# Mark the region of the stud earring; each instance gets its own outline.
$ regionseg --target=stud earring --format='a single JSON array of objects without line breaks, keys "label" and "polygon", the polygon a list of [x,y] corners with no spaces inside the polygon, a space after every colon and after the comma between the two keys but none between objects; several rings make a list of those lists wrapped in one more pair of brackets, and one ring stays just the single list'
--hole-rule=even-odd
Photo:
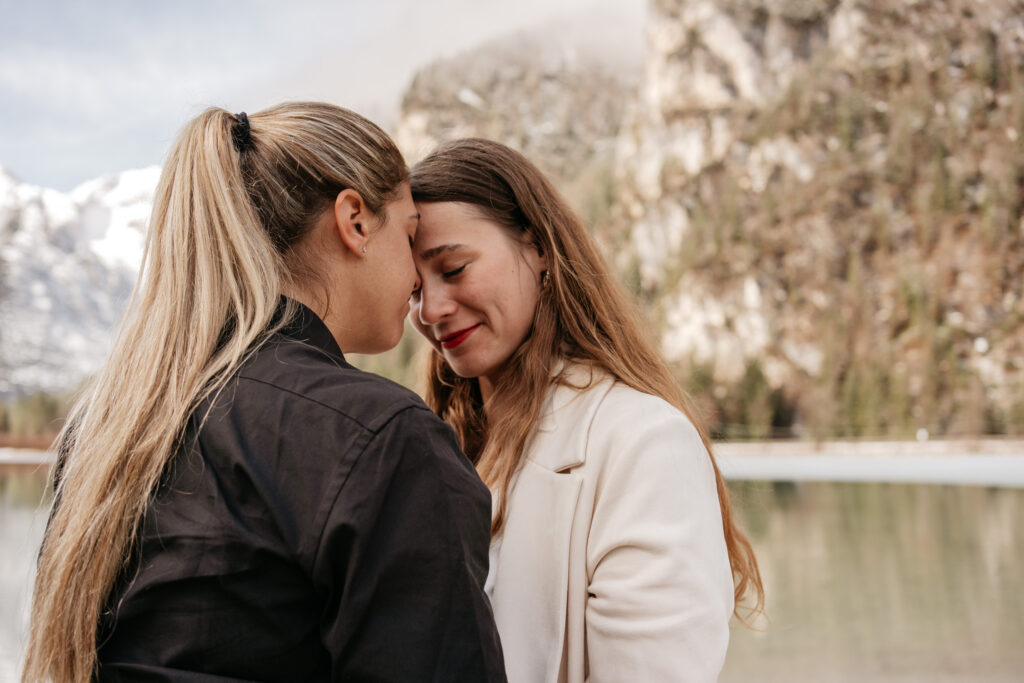
[{"label": "stud earring", "polygon": [[550,272],[547,270],[543,270],[541,277],[541,284],[542,288],[546,287],[550,280]]},{"label": "stud earring", "polygon": [[362,245],[361,252],[364,257],[367,253],[367,249],[365,245],[363,247]]}]

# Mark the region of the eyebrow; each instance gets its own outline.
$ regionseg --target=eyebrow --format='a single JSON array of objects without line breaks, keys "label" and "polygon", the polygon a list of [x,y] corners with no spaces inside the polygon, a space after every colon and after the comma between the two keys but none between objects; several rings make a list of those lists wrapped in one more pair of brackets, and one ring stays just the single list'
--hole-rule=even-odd
[{"label": "eyebrow", "polygon": [[442,253],[449,251],[453,251],[461,249],[465,247],[465,245],[455,243],[457,244],[443,244],[421,252],[420,258],[424,260],[430,260]]}]

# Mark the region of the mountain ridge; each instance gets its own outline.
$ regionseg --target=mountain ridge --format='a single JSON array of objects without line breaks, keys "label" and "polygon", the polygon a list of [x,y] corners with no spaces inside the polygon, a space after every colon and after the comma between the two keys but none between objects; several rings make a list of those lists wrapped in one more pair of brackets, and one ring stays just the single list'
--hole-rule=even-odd
[{"label": "mountain ridge", "polygon": [[[546,171],[593,227],[603,250],[645,309],[663,351],[720,436],[905,437],[923,429],[934,435],[1022,433],[1024,420],[1024,2],[833,0],[650,0],[645,61],[638,65],[615,64],[534,36],[517,36],[428,65],[417,74],[406,93],[395,137],[411,162],[439,141],[468,134],[492,137],[519,149]],[[25,215],[53,214],[44,225],[65,255],[83,260],[80,272],[117,272],[110,290],[124,293],[130,255],[104,251],[103,218],[117,216],[125,237],[139,234],[137,203],[110,181],[95,186],[95,201],[36,190],[19,190],[35,202]],[[374,369],[413,383],[414,336],[392,355],[370,363]],[[16,242],[3,202],[18,182],[5,171],[0,176],[0,250]],[[8,362],[7,324],[0,332],[0,363]],[[8,272],[3,282],[25,285],[22,276]],[[91,245],[82,255],[72,247],[76,240]]]},{"label": "mountain ridge", "polygon": [[[457,134],[485,134],[516,146],[548,172],[591,223],[608,257],[645,307],[667,358],[722,436],[879,436],[1024,431],[1024,198],[1024,2],[1000,0],[980,5],[962,0],[899,0],[651,0],[648,5],[647,52],[642,74],[618,120],[604,122],[601,139],[614,145],[613,152],[582,139],[583,155],[565,164],[515,116],[496,126],[498,114],[534,105],[534,93],[522,77],[476,94],[490,106]],[[407,102],[403,112],[437,140],[451,134],[446,118],[460,107],[443,86]],[[568,68],[548,79],[585,117],[590,95]],[[417,106],[429,100],[438,114]]]},{"label": "mountain ridge", "polygon": [[20,182],[7,168],[0,173],[0,314],[4,322],[0,335],[0,396],[18,396],[38,390],[60,392],[75,386],[100,366],[112,342],[112,335],[137,276],[159,168],[149,167],[105,176],[85,182],[67,193]]}]

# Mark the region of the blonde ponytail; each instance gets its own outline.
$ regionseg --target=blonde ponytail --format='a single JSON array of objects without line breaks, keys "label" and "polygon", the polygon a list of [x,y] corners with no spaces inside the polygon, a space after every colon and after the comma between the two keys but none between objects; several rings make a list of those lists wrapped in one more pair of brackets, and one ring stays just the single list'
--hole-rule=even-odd
[{"label": "blonde ponytail", "polygon": [[89,681],[96,672],[98,623],[113,586],[131,557],[139,523],[197,405],[220,389],[249,354],[292,315],[289,310],[272,325],[283,288],[295,279],[292,250],[341,189],[355,188],[374,212],[381,209],[408,175],[403,159],[391,140],[375,125],[350,111],[320,103],[291,103],[252,115],[247,141],[235,141],[242,119],[221,109],[208,110],[185,126],[170,154],[157,189],[142,270],[109,360],[80,400],[60,437],[61,460],[54,507],[39,560],[23,681]]}]

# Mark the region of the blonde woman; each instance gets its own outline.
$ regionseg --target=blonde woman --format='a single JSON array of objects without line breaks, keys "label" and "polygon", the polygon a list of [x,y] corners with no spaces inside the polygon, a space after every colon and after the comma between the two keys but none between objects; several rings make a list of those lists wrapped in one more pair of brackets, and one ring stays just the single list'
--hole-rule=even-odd
[{"label": "blonde woman", "polygon": [[413,250],[422,282],[413,299],[412,321],[434,346],[427,376],[428,403],[452,425],[495,498],[489,588],[510,678],[513,683],[635,681],[716,681],[727,651],[730,615],[748,590],[759,608],[763,591],[751,546],[732,520],[727,490],[687,402],[642,327],[634,307],[610,275],[586,229],[540,172],[517,152],[491,141],[471,139],[444,144],[412,169],[412,192],[422,219]]},{"label": "blonde woman", "polygon": [[159,681],[504,680],[500,648],[485,591],[490,498],[449,430],[414,394],[346,363],[344,352],[378,353],[397,344],[417,279],[410,248],[418,223],[404,160],[381,129],[350,111],[324,104],[294,102],[248,116],[212,108],[189,123],[173,146],[157,190],[142,275],[110,358],[72,415],[63,435],[55,505],[41,550],[24,681]]}]

